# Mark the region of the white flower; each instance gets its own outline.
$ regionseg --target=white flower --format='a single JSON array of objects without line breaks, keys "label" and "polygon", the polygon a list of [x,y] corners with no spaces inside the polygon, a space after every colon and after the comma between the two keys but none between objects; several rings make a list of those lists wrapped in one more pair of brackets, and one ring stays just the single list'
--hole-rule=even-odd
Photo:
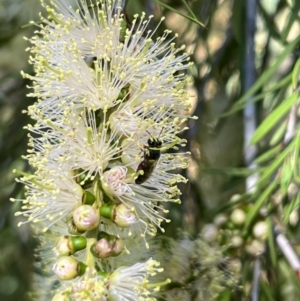
[{"label": "white flower", "polygon": [[38,124],[33,127],[28,127],[32,132],[44,136],[36,138],[31,138],[31,142],[35,149],[27,157],[31,165],[37,167],[44,166],[47,162],[48,166],[59,165],[61,169],[76,171],[77,174],[85,174],[84,180],[92,179],[98,174],[102,174],[107,167],[110,161],[118,158],[121,149],[119,137],[114,132],[109,129],[105,116],[103,116],[103,122],[100,129],[96,127],[97,119],[95,111],[73,112],[66,113],[66,117],[60,122],[49,122],[48,125],[53,128],[46,134],[43,133],[43,127]]},{"label": "white flower", "polygon": [[139,117],[134,115],[131,108],[127,106],[128,107],[123,107],[116,111],[112,113],[109,120],[110,120],[111,127],[116,131],[119,133],[117,134],[121,136],[123,135],[127,137],[131,136],[133,133],[137,133],[138,129],[143,127],[142,126],[141,121],[142,121]]},{"label": "white flower", "polygon": [[[61,173],[49,169],[48,172],[41,175],[25,175],[21,178],[18,181],[26,185],[26,194],[27,198],[24,200],[16,200],[23,202],[22,211],[15,214],[17,216],[22,215],[28,218],[28,221],[37,222],[42,222],[48,225],[42,230],[45,231],[54,224],[70,215],[74,209],[82,203],[83,194],[84,192],[80,185],[77,184],[75,180],[61,171]],[[20,222],[19,225],[23,224],[25,222]]]},{"label": "white flower", "polygon": [[[31,164],[42,170],[59,164],[59,170],[67,170],[78,176],[82,174],[83,178],[81,184],[88,180],[100,179],[105,193],[120,202],[134,208],[140,223],[132,228],[132,233],[140,233],[143,237],[147,233],[153,236],[156,232],[156,227],[161,228],[162,221],[169,221],[163,214],[168,212],[158,203],[173,202],[180,202],[176,197],[181,193],[174,184],[186,181],[184,177],[171,173],[174,169],[187,167],[187,158],[185,154],[162,154],[148,180],[141,185],[135,184],[133,179],[137,176],[136,171],[144,156],[144,152],[147,147],[147,142],[150,137],[159,137],[164,142],[162,148],[170,148],[179,143],[185,143],[176,137],[174,132],[168,128],[168,123],[160,130],[154,127],[154,123],[151,128],[144,121],[145,130],[138,131],[129,138],[122,140],[117,131],[108,127],[111,123],[106,121],[106,114],[102,114],[102,122],[99,129],[97,125],[97,116],[94,111],[80,112],[67,113],[62,123],[54,122],[48,123],[53,129],[39,138],[32,138],[32,145],[37,149],[27,156]],[[42,129],[38,124],[36,127],[30,128],[32,132],[42,135]]]},{"label": "white flower", "polygon": [[[130,28],[126,30],[124,37],[120,29],[127,25],[120,9],[118,1],[100,1],[99,7],[90,5],[83,1],[81,6],[82,12],[73,10],[67,0],[56,0],[54,8],[46,6],[47,11],[55,22],[44,19],[45,26],[40,25],[41,36],[36,36],[30,40],[33,45],[31,51],[34,55],[30,59],[35,68],[36,76],[23,75],[34,80],[34,92],[30,95],[43,100],[30,107],[29,113],[39,120],[51,118],[55,114],[58,119],[63,116],[64,108],[74,105],[75,108],[89,107],[94,110],[101,109],[106,110],[128,100],[128,96],[131,95],[130,103],[135,102],[136,112],[141,109],[154,117],[163,108],[170,117],[179,116],[178,111],[189,107],[185,100],[188,97],[183,89],[185,80],[179,72],[187,68],[188,54],[176,55],[181,49],[176,49],[171,38],[168,42],[166,39],[170,32],[166,31],[164,35],[155,41],[151,40],[155,32],[146,31],[150,19],[145,21],[145,15],[135,17]],[[88,60],[92,68],[87,65]],[[125,89],[125,93],[120,92]]]},{"label": "white flower", "polygon": [[[152,296],[151,298],[151,292],[149,282],[149,276],[155,276],[158,272],[162,272],[163,269],[159,268],[159,263],[151,259],[150,258],[147,262],[143,263],[137,263],[130,267],[123,267],[119,268],[112,273],[108,278],[109,279],[108,300],[113,301],[136,301],[143,300],[150,301],[157,300]],[[159,283],[155,288],[156,291],[159,291]]]},{"label": "white flower", "polygon": [[97,271],[93,268],[88,268],[86,272],[82,277],[74,279],[66,283],[62,283],[62,287],[60,290],[60,292],[55,295],[54,300],[56,296],[65,295],[72,300],[77,301],[97,301],[95,300],[104,301],[108,301],[107,297],[106,286],[103,276],[97,275]]}]

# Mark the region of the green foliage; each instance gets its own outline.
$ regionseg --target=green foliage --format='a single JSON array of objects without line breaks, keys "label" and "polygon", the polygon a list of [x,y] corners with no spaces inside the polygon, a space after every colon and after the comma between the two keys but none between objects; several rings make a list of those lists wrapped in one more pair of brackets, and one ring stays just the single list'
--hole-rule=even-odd
[{"label": "green foliage", "polygon": [[[286,99],[271,112],[264,120],[257,129],[254,134],[251,141],[254,144],[259,142],[268,132],[272,130],[281,119],[285,117],[286,114],[290,111],[291,107],[295,104],[299,97],[299,94],[300,93],[296,92]],[[281,134],[282,132],[282,128],[280,127],[279,129]],[[274,141],[273,143],[270,144],[274,144]]]},{"label": "green foliage", "polygon": [[187,10],[188,14],[183,13],[179,10],[174,9],[172,6],[170,6],[159,0],[153,0],[161,6],[175,13],[180,15],[201,27],[205,27],[205,25],[199,21],[187,2],[188,1],[182,0],[182,2]]},{"label": "green foliage", "polygon": [[[274,235],[274,228],[279,227],[289,232],[299,227],[299,209],[300,205],[299,184],[299,151],[300,145],[298,116],[299,112],[299,82],[300,66],[299,59],[295,59],[295,55],[300,42],[300,35],[292,30],[293,26],[300,24],[296,20],[294,12],[291,8],[288,12],[290,17],[284,25],[281,32],[274,25],[264,11],[262,15],[264,17],[271,37],[281,44],[282,48],[281,52],[264,70],[250,89],[235,101],[231,109],[221,116],[230,116],[244,109],[248,106],[260,102],[259,113],[261,118],[258,126],[252,136],[251,143],[257,145],[259,153],[254,161],[255,167],[250,169],[258,174],[254,189],[251,193],[248,200],[251,205],[247,215],[242,234],[247,238],[251,237],[254,225],[258,220],[265,219],[268,225],[267,251],[264,255],[264,260],[271,262],[272,267],[264,267],[268,270],[278,271],[286,275],[285,281],[276,276],[279,287],[274,283],[267,283],[262,280],[260,282],[260,300],[277,300],[277,294],[281,295],[282,300],[293,300],[300,289],[299,282],[292,279],[296,277],[292,266],[286,263],[284,258],[279,258],[280,252],[284,252],[283,247],[276,244],[276,235]],[[294,297],[288,296],[284,292],[287,285],[294,290]],[[284,72],[279,72],[285,62],[290,62]],[[247,275],[243,281],[244,284],[251,276]],[[288,36],[293,36],[292,40],[287,41]],[[295,7],[300,6],[296,2]],[[292,235],[291,240],[296,239]]]}]

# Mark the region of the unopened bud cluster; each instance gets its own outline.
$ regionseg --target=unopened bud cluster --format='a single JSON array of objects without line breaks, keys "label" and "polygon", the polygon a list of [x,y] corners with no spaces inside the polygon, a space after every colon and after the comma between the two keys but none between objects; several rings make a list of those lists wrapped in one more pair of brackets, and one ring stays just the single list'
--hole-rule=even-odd
[{"label": "unopened bud cluster", "polygon": [[[229,212],[217,214],[214,219],[213,223],[205,225],[202,230],[202,236],[205,241],[210,242],[218,242],[227,247],[232,255],[238,255],[242,249],[253,256],[258,256],[265,251],[265,244],[268,234],[268,225],[263,214],[259,215],[255,221],[245,231],[247,215],[250,208],[249,204],[241,203],[241,204],[233,206]],[[236,195],[232,198],[239,198]]]},{"label": "unopened bud cluster", "polygon": [[[217,228],[212,224],[208,224],[204,232],[195,239],[191,239],[188,235],[182,237],[176,241],[171,238],[165,239],[156,247],[161,249],[159,260],[165,268],[163,275],[168,275],[176,285],[171,286],[166,289],[165,296],[165,300],[216,300],[221,292],[229,288],[233,288],[237,287],[240,279],[242,264],[240,259],[227,253],[227,248],[220,245],[217,240],[213,241],[211,237],[215,237],[215,231]],[[203,236],[210,233],[209,241],[206,241]]]},{"label": "unopened bud cluster", "polygon": [[108,234],[104,232],[100,232],[98,235],[98,240],[92,245],[91,250],[91,251],[95,257],[101,258],[114,257],[119,255],[124,249],[124,243],[123,239]]}]

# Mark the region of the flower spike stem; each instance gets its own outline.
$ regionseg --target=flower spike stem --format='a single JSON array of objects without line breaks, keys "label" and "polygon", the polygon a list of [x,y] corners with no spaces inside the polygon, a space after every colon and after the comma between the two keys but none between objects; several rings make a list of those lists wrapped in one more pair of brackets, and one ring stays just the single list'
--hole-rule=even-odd
[{"label": "flower spike stem", "polygon": [[95,258],[91,252],[90,250],[92,246],[96,241],[96,239],[94,238],[88,238],[87,241],[87,243],[85,263],[88,267],[94,268],[95,266]]}]

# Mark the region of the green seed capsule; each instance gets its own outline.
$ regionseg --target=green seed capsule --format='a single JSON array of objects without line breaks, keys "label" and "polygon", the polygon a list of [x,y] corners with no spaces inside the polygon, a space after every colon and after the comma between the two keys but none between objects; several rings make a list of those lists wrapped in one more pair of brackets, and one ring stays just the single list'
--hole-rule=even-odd
[{"label": "green seed capsule", "polygon": [[86,238],[83,236],[69,236],[65,235],[58,238],[54,249],[57,255],[60,256],[66,256],[71,255],[80,250],[84,249],[86,246]]}]

